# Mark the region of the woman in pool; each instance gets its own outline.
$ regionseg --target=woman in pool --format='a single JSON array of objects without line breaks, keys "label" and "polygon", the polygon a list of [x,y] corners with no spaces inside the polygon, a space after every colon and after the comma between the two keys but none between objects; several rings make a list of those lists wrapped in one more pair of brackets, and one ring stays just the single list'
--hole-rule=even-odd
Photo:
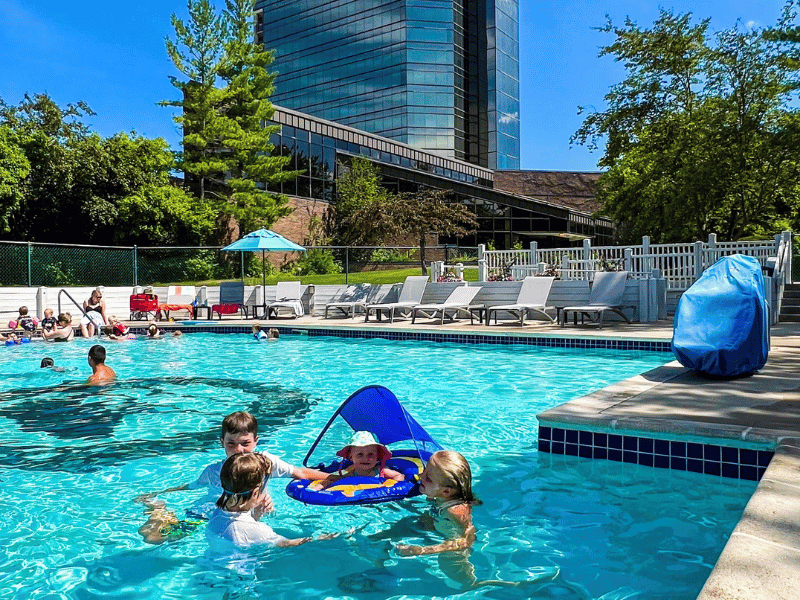
[{"label": "woman in pool", "polygon": [[337,455],[352,462],[351,466],[337,474],[332,474],[323,480],[314,483],[309,487],[326,488],[343,478],[356,476],[365,477],[378,477],[400,481],[405,479],[403,474],[385,467],[385,463],[393,454],[383,445],[379,444],[372,433],[367,431],[357,431],[352,436],[348,445],[338,452]]},{"label": "woman in pool", "polygon": [[80,326],[82,336],[86,338],[92,337],[96,331],[106,324],[107,320],[105,312],[106,306],[103,299],[102,291],[98,288],[93,291],[89,299],[83,303],[84,315],[81,319]]},{"label": "woman in pool", "polygon": [[57,342],[66,342],[74,340],[74,331],[71,322],[72,318],[70,312],[59,314],[56,324],[51,331],[45,330],[42,331],[42,335],[45,340]]}]

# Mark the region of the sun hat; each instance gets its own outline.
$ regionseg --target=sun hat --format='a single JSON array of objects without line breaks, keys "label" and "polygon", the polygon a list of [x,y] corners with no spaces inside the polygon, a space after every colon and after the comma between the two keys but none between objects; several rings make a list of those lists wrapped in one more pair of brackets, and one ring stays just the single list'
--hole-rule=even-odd
[{"label": "sun hat", "polygon": [[349,444],[341,450],[337,452],[337,456],[348,459],[349,455],[350,449],[354,447],[363,447],[375,445],[379,447],[378,454],[378,459],[383,467],[388,459],[393,455],[386,447],[379,442],[371,432],[367,431],[355,431],[351,437]]}]

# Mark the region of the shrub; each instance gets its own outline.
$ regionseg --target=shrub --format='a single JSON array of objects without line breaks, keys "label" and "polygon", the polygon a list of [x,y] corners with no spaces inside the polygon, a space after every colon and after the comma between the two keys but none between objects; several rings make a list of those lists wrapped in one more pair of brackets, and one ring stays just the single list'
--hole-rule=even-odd
[{"label": "shrub", "polygon": [[315,275],[336,274],[342,272],[342,266],[334,258],[333,254],[329,250],[313,249],[308,251],[296,261],[285,266],[283,270],[292,274],[301,276],[306,275]]}]

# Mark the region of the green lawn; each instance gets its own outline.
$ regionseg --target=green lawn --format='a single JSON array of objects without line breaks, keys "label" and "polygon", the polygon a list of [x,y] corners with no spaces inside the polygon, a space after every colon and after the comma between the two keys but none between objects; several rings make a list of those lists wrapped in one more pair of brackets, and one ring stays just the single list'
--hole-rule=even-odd
[{"label": "green lawn", "polygon": [[[422,275],[420,266],[387,270],[368,271],[351,273],[346,277],[344,273],[323,275],[310,275],[298,277],[302,284],[327,285],[332,285],[368,283],[376,285],[385,284],[402,283],[407,276]],[[266,277],[266,285],[274,285],[279,281],[298,280],[297,276],[284,273],[280,273]],[[187,285],[206,286],[219,286],[220,280],[208,280],[206,281],[182,282]],[[466,281],[478,281],[478,269],[466,269],[464,273]],[[259,285],[263,282],[261,277],[250,277],[245,279],[245,285]],[[153,285],[168,285],[167,283]]]}]

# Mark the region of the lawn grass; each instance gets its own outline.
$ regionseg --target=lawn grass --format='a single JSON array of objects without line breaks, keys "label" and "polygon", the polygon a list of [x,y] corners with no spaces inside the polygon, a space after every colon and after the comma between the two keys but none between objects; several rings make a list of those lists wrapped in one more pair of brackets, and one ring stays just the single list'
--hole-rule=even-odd
[{"label": "lawn grass", "polygon": [[[313,284],[318,285],[335,285],[369,283],[374,285],[402,283],[407,276],[414,276],[423,274],[419,266],[384,270],[378,270],[349,273],[346,277],[344,273],[336,274],[296,276],[286,273],[280,273],[266,277],[266,285],[274,285],[279,281],[294,281],[299,279],[303,285]],[[186,285],[205,286],[218,286],[221,280],[204,280],[206,281],[182,282]],[[464,273],[466,281],[478,281],[478,269],[466,269]],[[244,285],[261,285],[262,277],[247,277]],[[172,285],[166,283],[153,285]]]}]

